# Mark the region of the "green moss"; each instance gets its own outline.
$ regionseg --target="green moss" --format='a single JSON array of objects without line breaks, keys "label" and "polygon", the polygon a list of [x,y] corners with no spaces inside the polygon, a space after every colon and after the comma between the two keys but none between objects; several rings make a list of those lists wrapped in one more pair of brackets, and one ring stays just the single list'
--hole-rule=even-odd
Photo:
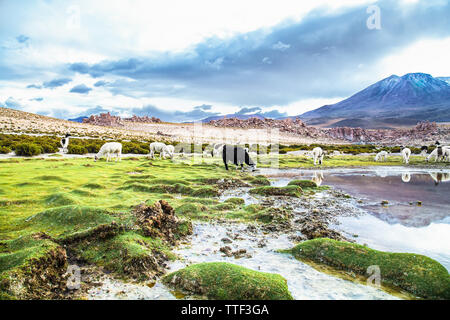
[{"label": "green moss", "polygon": [[82,242],[73,248],[75,254],[79,257],[89,262],[105,268],[105,269],[125,277],[132,277],[141,280],[145,280],[152,277],[156,273],[160,272],[159,262],[153,257],[156,255],[162,255],[166,259],[173,259],[176,257],[170,252],[170,248],[165,245],[161,239],[154,239],[146,237],[133,232],[127,232],[109,239],[87,243]]},{"label": "green moss", "polygon": [[286,280],[278,274],[265,273],[256,271],[229,263],[213,262],[192,265],[168,275],[163,278],[164,283],[177,289],[185,291],[195,295],[204,295],[211,299],[224,300],[292,300],[291,294],[289,293]]},{"label": "green moss", "polygon": [[76,204],[76,200],[64,193],[55,193],[45,198],[45,202],[47,206],[55,207],[59,206],[63,206]]},{"label": "green moss", "polygon": [[205,198],[218,196],[219,195],[218,190],[212,187],[206,186],[207,187],[203,187],[195,189],[189,194],[192,196],[197,197],[201,197]]},{"label": "green moss", "polygon": [[68,182],[68,180],[58,176],[52,175],[43,175],[35,178],[36,181],[41,181],[39,180],[46,181],[51,181],[64,182]]},{"label": "green moss", "polygon": [[366,276],[367,268],[373,265],[379,265],[381,272],[381,282],[385,285],[398,287],[412,294],[425,298],[436,299],[450,299],[450,278],[448,272],[441,264],[434,260],[423,255],[408,253],[393,253],[374,250],[361,245],[327,239],[314,239],[302,243],[293,248],[290,252],[298,259],[313,261],[317,263],[324,264],[343,271],[351,271],[362,276]]},{"label": "green moss", "polygon": [[84,184],[82,187],[90,189],[102,189],[106,188],[104,186],[97,183],[87,183],[89,184]]},{"label": "green moss", "polygon": [[203,205],[194,203],[185,203],[175,209],[177,210],[175,210],[177,214],[185,215],[189,217],[196,217],[200,213],[207,210],[207,207]]},{"label": "green moss", "polygon": [[78,196],[87,197],[95,197],[95,194],[91,192],[80,189],[74,189],[76,190],[72,190],[71,193]]},{"label": "green moss", "polygon": [[228,203],[224,202],[218,204],[213,207],[214,210],[222,211],[226,211],[235,209],[236,207],[236,205],[232,203]]},{"label": "green moss", "polygon": [[234,198],[229,198],[224,201],[226,203],[230,203],[234,204],[238,206],[245,204],[245,200],[242,198],[232,197]]},{"label": "green moss", "polygon": [[118,190],[131,190],[137,192],[157,193],[161,194],[166,193],[172,193],[192,196],[193,197],[211,197],[218,196],[218,192],[215,188],[207,186],[197,188],[193,188],[184,184],[176,183],[172,185],[162,184],[149,185],[141,183],[133,182],[135,183],[128,183],[120,188]]},{"label": "green moss", "polygon": [[47,239],[43,240],[34,239],[32,236],[28,235],[29,236],[20,237],[14,240],[8,240],[0,242],[0,243],[3,248],[0,254],[0,274],[5,271],[20,267],[26,264],[31,259],[35,259],[44,256],[48,251],[57,247],[57,244]]},{"label": "green moss", "polygon": [[71,206],[64,206],[46,210],[28,218],[26,221],[26,225],[36,231],[42,231],[47,233],[54,237],[62,238],[72,236],[77,233],[82,232],[102,224],[108,224],[116,220],[104,210],[98,208],[82,206]]},{"label": "green moss", "polygon": [[291,186],[281,187],[275,187],[267,186],[255,188],[248,191],[252,194],[256,194],[264,196],[283,196],[296,197],[300,197],[302,190],[300,187],[293,185],[289,185]]},{"label": "green moss", "polygon": [[184,203],[195,203],[205,205],[215,205],[219,203],[219,201],[215,199],[201,198],[186,197],[182,199],[183,204]]},{"label": "green moss", "polygon": [[253,186],[268,186],[270,185],[270,181],[264,176],[262,175],[259,175],[255,176],[250,176],[244,180],[247,181]]},{"label": "green moss", "polygon": [[316,188],[317,186],[317,185],[314,181],[306,180],[293,180],[289,182],[288,185],[293,185],[298,186],[302,188]]}]

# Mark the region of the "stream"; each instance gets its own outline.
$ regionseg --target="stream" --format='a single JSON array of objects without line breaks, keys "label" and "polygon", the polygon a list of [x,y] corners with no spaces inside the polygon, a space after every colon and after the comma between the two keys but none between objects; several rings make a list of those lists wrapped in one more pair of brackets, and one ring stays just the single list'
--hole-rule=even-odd
[{"label": "stream", "polygon": [[[318,185],[329,185],[350,195],[349,199],[335,199],[330,191],[319,192],[309,201],[325,203],[329,201],[343,203],[343,211],[348,210],[359,214],[338,215],[331,227],[357,242],[379,250],[397,252],[411,252],[427,255],[450,269],[450,170],[439,170],[411,169],[403,167],[363,168],[361,169],[333,169],[317,171],[313,170],[291,169],[287,170],[263,169],[258,173],[267,176],[273,186],[284,186],[294,179],[314,180]],[[293,234],[286,234],[282,232],[269,232],[240,223],[228,223],[220,222],[210,223],[194,222],[194,232],[189,243],[182,244],[173,251],[181,258],[169,263],[169,272],[175,271],[191,264],[218,261],[234,263],[255,270],[279,274],[287,279],[288,288],[295,299],[400,299],[378,288],[338,278],[321,272],[287,254],[277,252],[278,249],[290,249],[296,244],[290,239]],[[91,289],[88,294],[88,299],[175,299],[184,297],[171,291],[158,281],[149,285],[126,283],[105,275],[101,286]],[[244,198],[246,204],[257,203],[258,199],[247,194],[248,188],[226,191],[220,198],[221,202],[230,197],[237,196]],[[227,256],[219,249],[228,245],[233,251],[245,250],[244,254],[238,258]]]}]

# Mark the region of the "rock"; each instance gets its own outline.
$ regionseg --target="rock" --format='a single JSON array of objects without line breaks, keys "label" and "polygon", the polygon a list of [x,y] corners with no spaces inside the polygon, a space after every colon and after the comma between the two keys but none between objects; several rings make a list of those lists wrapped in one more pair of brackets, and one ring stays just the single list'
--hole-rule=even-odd
[{"label": "rock", "polygon": [[105,113],[102,113],[98,115],[92,115],[88,118],[83,119],[83,123],[91,124],[96,125],[102,126],[117,127],[125,126],[125,122],[140,123],[161,123],[161,120],[159,118],[151,117],[151,118],[147,116],[141,117],[134,115],[130,118],[122,118],[118,116],[113,116],[109,112]]},{"label": "rock", "polygon": [[327,224],[325,222],[315,218],[310,217],[306,217],[295,222],[299,223],[299,227],[300,231],[308,240],[318,238],[328,238],[338,240],[348,240],[339,233],[339,232],[329,229]]},{"label": "rock", "polygon": [[164,200],[160,200],[152,205],[154,206],[148,206],[144,204],[140,204],[133,209],[133,213],[137,218],[137,224],[142,230],[145,236],[149,236],[155,238],[161,238],[174,246],[180,236],[184,236],[192,234],[192,225],[189,221],[180,220],[176,217],[174,209],[170,206],[168,202]]},{"label": "rock", "polygon": [[225,243],[232,243],[232,240],[228,238],[222,238],[221,241]]},{"label": "rock", "polygon": [[230,257],[234,254],[232,254],[232,250],[231,247],[227,246],[224,246],[219,249],[220,252],[224,253],[224,256]]}]

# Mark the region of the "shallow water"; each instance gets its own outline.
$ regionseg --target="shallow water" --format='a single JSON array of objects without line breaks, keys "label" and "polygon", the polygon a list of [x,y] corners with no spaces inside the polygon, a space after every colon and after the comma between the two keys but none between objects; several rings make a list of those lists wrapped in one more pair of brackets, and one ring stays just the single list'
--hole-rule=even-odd
[{"label": "shallow water", "polygon": [[[242,224],[225,225],[200,223],[195,225],[194,232],[191,245],[179,248],[176,253],[183,257],[185,261],[178,261],[171,265],[173,271],[194,263],[222,261],[237,264],[255,270],[279,274],[287,279],[288,288],[295,299],[398,299],[379,289],[334,277],[316,270],[310,266],[299,261],[288,254],[279,253],[275,250],[292,248],[295,244],[288,239],[286,235],[266,235],[265,237],[260,234],[249,235],[244,231],[247,226]],[[231,257],[224,257],[219,248],[225,245],[231,246],[232,250],[245,249],[252,257],[238,259]],[[235,240],[230,244],[225,244],[220,241],[225,237],[230,238],[230,234],[237,235],[242,239]],[[258,242],[261,237],[265,238],[267,246],[262,248],[258,248]]]},{"label": "shallow water", "polygon": [[[324,185],[329,185],[341,190],[363,201],[354,201],[354,205],[362,209],[366,213],[358,217],[339,217],[340,224],[335,227],[350,235],[357,234],[356,241],[376,249],[390,251],[420,253],[437,260],[450,270],[450,170],[441,170],[411,169],[403,167],[385,167],[381,168],[353,169],[335,169],[318,171],[306,170],[277,170],[269,169],[263,173],[272,178],[274,185],[285,185],[292,179],[314,179]],[[388,201],[386,205],[380,204],[384,200]]]},{"label": "shallow water", "polygon": [[[356,217],[339,217],[335,228],[340,230],[349,237],[357,235],[356,241],[375,249],[396,252],[410,252],[423,254],[435,259],[450,270],[450,182],[445,181],[450,175],[449,171],[410,170],[402,167],[384,167],[386,168],[348,169],[336,169],[319,171],[262,169],[261,173],[270,177],[272,185],[279,186],[287,185],[292,179],[311,179],[320,185],[330,185],[355,197],[351,203],[363,213]],[[246,232],[247,225],[242,224],[194,223],[194,232],[189,245],[179,246],[175,251],[182,259],[169,263],[170,272],[194,263],[221,261],[233,263],[256,270],[280,274],[287,279],[288,287],[295,299],[396,299],[398,298],[376,288],[338,278],[318,271],[287,254],[279,253],[275,250],[291,248],[294,244],[287,235],[263,234],[259,231]],[[174,294],[158,281],[153,287],[125,283],[108,278],[101,287],[90,290],[89,299],[175,299]],[[223,201],[228,198],[236,196],[243,197],[246,204],[255,203],[259,200],[247,194],[248,188],[242,188],[223,194],[219,200]],[[218,249],[226,245],[230,246],[232,250],[245,249],[250,256],[238,259],[224,256]],[[231,244],[225,244],[220,240],[226,237],[234,240]],[[328,197],[325,192],[316,194],[315,197]],[[267,246],[261,247],[258,243],[263,238]],[[388,206],[381,206],[382,200],[388,200]],[[422,201],[422,205],[418,206],[416,201]]]}]

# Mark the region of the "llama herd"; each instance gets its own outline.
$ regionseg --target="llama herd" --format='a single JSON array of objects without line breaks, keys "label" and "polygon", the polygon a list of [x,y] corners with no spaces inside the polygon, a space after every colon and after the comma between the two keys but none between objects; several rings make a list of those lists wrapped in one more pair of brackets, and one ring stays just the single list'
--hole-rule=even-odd
[{"label": "llama herd", "polygon": [[[434,149],[428,156],[428,152],[429,146],[422,146],[420,155],[426,158],[427,163],[434,158],[435,162],[441,161],[450,162],[450,146],[443,146],[437,141]],[[409,164],[409,160],[411,155],[411,151],[409,148],[405,148],[401,147],[401,151],[400,153],[405,164]],[[387,151],[381,151],[376,154],[374,161],[386,161],[389,154]]]},{"label": "llama herd", "polygon": [[[237,166],[239,166],[243,169],[244,164],[250,167],[252,171],[256,170],[256,163],[251,159],[257,157],[256,152],[249,152],[249,148],[244,148],[233,145],[229,145],[222,143],[217,143],[206,147],[203,153],[203,157],[211,156],[212,157],[222,157],[226,170],[228,170],[228,163],[232,163]],[[443,161],[450,162],[450,146],[441,146],[437,140],[434,150],[428,154],[429,147],[423,145],[421,149],[421,154],[428,162],[434,158],[434,162]],[[105,156],[108,163],[115,156],[116,161],[120,161],[122,154],[122,144],[118,142],[108,142],[101,146],[99,151],[94,157],[95,161]],[[168,158],[173,159],[175,151],[175,147],[161,142],[151,142],[149,148],[149,157],[154,160],[155,153],[159,153],[159,158],[164,159]],[[326,153],[321,147],[316,147],[306,154],[313,158],[314,166],[323,164],[324,157]],[[400,153],[405,164],[408,164],[412,153],[410,148],[406,148],[401,147]],[[389,152],[383,150],[376,154],[374,159],[377,163],[381,161],[385,162],[390,154]],[[68,148],[70,134],[66,134],[61,140],[62,152],[67,152]],[[341,152],[336,152],[332,155],[339,154]],[[182,148],[181,152],[184,156],[184,151]]]}]

